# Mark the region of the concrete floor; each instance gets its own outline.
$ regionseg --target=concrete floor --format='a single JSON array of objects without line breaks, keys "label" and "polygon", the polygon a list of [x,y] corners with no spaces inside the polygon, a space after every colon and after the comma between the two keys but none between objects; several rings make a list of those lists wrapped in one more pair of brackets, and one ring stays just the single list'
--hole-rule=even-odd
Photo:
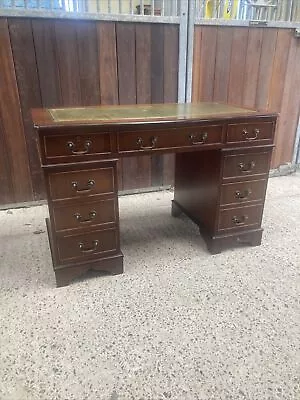
[{"label": "concrete floor", "polygon": [[170,216],[171,191],[129,196],[120,198],[122,245],[125,257],[125,274],[118,276],[91,274],[64,288],[56,289],[49,251],[44,219],[47,214],[46,206],[0,211],[0,400],[154,400],[159,399],[198,400],[253,400],[300,399],[299,379],[300,339],[299,319],[300,215],[300,173],[286,177],[272,178],[269,182],[263,225],[265,229],[263,243],[260,247],[229,250],[214,256],[208,254],[196,227],[185,216],[175,219]]}]

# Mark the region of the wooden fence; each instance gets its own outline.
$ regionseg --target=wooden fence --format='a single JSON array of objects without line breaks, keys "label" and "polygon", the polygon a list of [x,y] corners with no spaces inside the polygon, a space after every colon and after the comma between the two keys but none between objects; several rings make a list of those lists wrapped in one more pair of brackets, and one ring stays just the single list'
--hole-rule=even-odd
[{"label": "wooden fence", "polygon": [[264,28],[201,26],[196,26],[194,40],[193,87],[192,95],[193,101],[222,101],[252,107],[256,107],[275,111],[280,113],[275,140],[276,146],[272,159],[272,167],[275,168],[282,164],[292,161],[293,150],[300,109],[300,39],[294,37],[294,29],[272,28]]},{"label": "wooden fence", "polygon": [[[67,106],[77,106],[103,104],[112,104],[177,102],[179,25],[137,23],[54,20],[23,18],[0,18],[0,188],[0,204],[37,200],[45,198],[43,179],[29,109],[36,107]],[[172,184],[174,159],[172,155],[165,156],[147,156],[122,159],[119,174],[119,186],[120,190]]]}]

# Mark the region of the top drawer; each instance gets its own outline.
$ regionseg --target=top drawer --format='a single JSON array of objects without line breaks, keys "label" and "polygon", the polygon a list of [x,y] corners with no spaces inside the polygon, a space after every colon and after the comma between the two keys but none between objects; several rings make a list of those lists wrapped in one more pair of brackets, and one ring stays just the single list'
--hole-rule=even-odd
[{"label": "top drawer", "polygon": [[227,140],[226,140],[228,144],[257,145],[268,144],[272,144],[273,142],[274,129],[275,123],[271,121],[267,122],[249,123],[243,123],[231,124],[228,125],[227,136]]},{"label": "top drawer", "polygon": [[166,130],[133,131],[119,134],[118,145],[118,149],[120,153],[142,152],[159,150],[162,149],[170,149],[194,147],[210,147],[218,144],[222,144],[222,125],[214,125],[212,126],[205,126],[177,128],[165,129]]},{"label": "top drawer", "polygon": [[87,160],[91,159],[95,156],[99,157],[100,156],[110,155],[113,150],[111,133],[102,133],[81,134],[49,135],[43,137],[43,149],[46,162],[50,163],[57,162],[76,162],[76,160]]}]

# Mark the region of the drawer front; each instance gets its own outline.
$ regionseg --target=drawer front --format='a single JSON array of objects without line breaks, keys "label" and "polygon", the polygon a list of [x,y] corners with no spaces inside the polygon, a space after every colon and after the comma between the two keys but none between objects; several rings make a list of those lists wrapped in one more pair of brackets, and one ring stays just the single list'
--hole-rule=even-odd
[{"label": "drawer front", "polygon": [[220,211],[219,220],[219,227],[218,225],[219,230],[224,230],[241,228],[258,225],[259,226],[261,222],[263,208],[262,204],[257,206],[253,206],[241,207],[232,209],[222,210]]},{"label": "drawer front", "polygon": [[267,174],[269,170],[270,161],[271,153],[249,153],[245,154],[229,155],[224,157],[223,178],[240,177],[260,175],[261,174]]},{"label": "drawer front", "polygon": [[213,126],[207,126],[164,130],[142,131],[128,132],[119,134],[118,143],[119,153],[133,152],[138,152],[153,151],[161,149],[173,149],[185,147],[207,147],[222,143],[222,125],[217,125]]},{"label": "drawer front", "polygon": [[54,226],[56,231],[59,231],[69,229],[78,229],[88,227],[93,227],[98,225],[115,224],[117,220],[117,207],[115,199],[108,199],[104,200],[99,200],[82,204],[79,203],[74,205],[60,206],[55,206],[53,209]]},{"label": "drawer front", "polygon": [[227,132],[227,143],[236,143],[249,145],[254,144],[270,144],[273,142],[274,122],[259,122],[257,123],[250,123],[240,124],[242,123],[234,124],[229,124]]},{"label": "drawer front", "polygon": [[114,167],[108,167],[106,168],[91,169],[87,170],[51,173],[48,177],[49,181],[49,187],[51,199],[54,200],[71,199],[80,198],[102,194],[113,194],[115,190]]},{"label": "drawer front", "polygon": [[45,157],[48,162],[55,161],[63,161],[60,159],[66,159],[71,162],[82,159],[89,159],[96,155],[107,155],[112,153],[112,147],[110,133],[101,133],[93,134],[88,134],[76,135],[72,134],[62,135],[49,135],[44,137],[44,147]]},{"label": "drawer front", "polygon": [[263,203],[266,189],[267,181],[266,179],[263,180],[251,181],[223,184],[221,190],[221,199],[220,201],[221,205],[237,204],[249,202],[254,201],[259,201]]},{"label": "drawer front", "polygon": [[118,245],[118,240],[117,231],[114,229],[107,229],[109,230],[95,231],[86,234],[68,235],[60,237],[57,237],[58,251],[58,256],[61,262],[66,262],[70,261],[95,258],[116,252]]}]

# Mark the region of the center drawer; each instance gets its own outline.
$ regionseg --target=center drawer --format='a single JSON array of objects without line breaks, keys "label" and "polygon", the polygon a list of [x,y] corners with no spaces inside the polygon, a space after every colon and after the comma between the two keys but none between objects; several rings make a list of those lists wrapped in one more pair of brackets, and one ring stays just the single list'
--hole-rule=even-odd
[{"label": "center drawer", "polygon": [[266,190],[267,180],[263,179],[264,180],[255,180],[240,182],[233,183],[223,184],[221,190],[221,198],[220,202],[221,206],[233,204],[238,204],[255,201],[263,202]]},{"label": "center drawer", "polygon": [[88,227],[94,227],[98,225],[106,226],[109,224],[115,224],[117,219],[117,205],[115,199],[106,199],[104,200],[90,201],[83,204],[78,202],[75,204],[54,206],[53,211],[54,227],[56,231],[60,231],[70,229],[78,229]]},{"label": "center drawer", "polygon": [[174,128],[162,130],[140,131],[133,131],[120,133],[118,139],[118,152],[123,153],[153,151],[161,149],[173,149],[185,147],[208,147],[219,144],[222,144],[222,125],[215,125],[213,126],[206,126],[186,128]]}]

